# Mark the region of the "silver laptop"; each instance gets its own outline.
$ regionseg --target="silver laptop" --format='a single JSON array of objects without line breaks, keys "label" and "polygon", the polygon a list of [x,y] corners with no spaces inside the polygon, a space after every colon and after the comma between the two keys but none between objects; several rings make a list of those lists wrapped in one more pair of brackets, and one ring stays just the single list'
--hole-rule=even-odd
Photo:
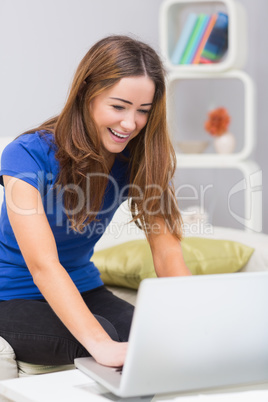
[{"label": "silver laptop", "polygon": [[144,279],[140,286],[129,341],[129,346],[124,366],[121,372],[113,368],[105,367],[97,363],[91,358],[79,358],[75,360],[76,367],[119,397],[131,397],[161,393],[182,392],[202,389],[262,382],[268,381],[268,272],[225,274],[189,277]]}]

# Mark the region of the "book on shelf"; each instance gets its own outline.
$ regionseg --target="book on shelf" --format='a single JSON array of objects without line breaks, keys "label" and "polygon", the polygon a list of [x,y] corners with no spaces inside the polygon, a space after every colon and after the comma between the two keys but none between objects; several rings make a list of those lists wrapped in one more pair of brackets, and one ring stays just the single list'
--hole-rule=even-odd
[{"label": "book on shelf", "polygon": [[188,42],[196,22],[198,16],[194,13],[190,13],[187,18],[181,34],[173,52],[171,58],[172,63],[175,64],[179,64],[181,58],[183,54],[185,48]]},{"label": "book on shelf", "polygon": [[228,15],[224,13],[220,12],[215,14],[209,15],[203,13],[199,14],[191,13],[189,14],[183,27],[182,32],[173,52],[171,58],[172,64],[201,64],[217,62],[222,58],[228,47]]},{"label": "book on shelf", "polygon": [[191,51],[190,51],[188,59],[186,60],[186,64],[193,64],[194,59],[201,42],[210,20],[210,16],[208,15],[203,15],[202,18],[202,23],[201,23],[199,31],[197,33],[196,38],[193,44]]},{"label": "book on shelf", "polygon": [[216,22],[207,41],[203,50],[201,54],[201,57],[211,61],[216,62],[220,60],[226,51],[228,47],[228,15],[219,11]]},{"label": "book on shelf", "polygon": [[196,23],[186,47],[182,57],[180,61],[180,64],[190,64],[192,60],[193,56],[194,49],[196,49],[200,41],[200,37],[204,26],[204,22],[206,18],[206,14],[200,14],[197,19]]},{"label": "book on shelf", "polygon": [[217,14],[214,14],[209,17],[209,20],[205,30],[198,46],[193,60],[193,64],[199,64],[201,55],[202,52],[208,39],[215,24],[217,19]]}]

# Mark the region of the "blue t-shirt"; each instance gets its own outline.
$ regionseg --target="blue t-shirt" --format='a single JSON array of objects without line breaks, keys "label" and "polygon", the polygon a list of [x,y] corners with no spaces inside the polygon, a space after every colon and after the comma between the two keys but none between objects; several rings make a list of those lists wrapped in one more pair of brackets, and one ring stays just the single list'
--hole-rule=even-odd
[{"label": "blue t-shirt", "polygon": [[[80,292],[86,291],[97,287],[103,284],[98,270],[90,259],[93,253],[95,244],[99,240],[121,202],[126,199],[128,182],[128,162],[121,158],[116,158],[110,173],[105,193],[102,207],[95,220],[85,227],[81,233],[72,230],[64,208],[63,197],[64,191],[57,192],[53,187],[57,179],[59,170],[59,164],[55,157],[56,148],[51,134],[37,132],[32,134],[26,134],[11,142],[4,150],[2,154],[0,176],[7,175],[20,178],[38,189],[41,194],[45,212],[55,238],[60,262],[68,272]],[[5,194],[2,206],[0,224],[0,300],[7,300],[15,298],[34,299],[43,299],[42,295],[34,283],[20,250],[8,218],[5,198]],[[83,193],[79,199],[83,201]]]}]

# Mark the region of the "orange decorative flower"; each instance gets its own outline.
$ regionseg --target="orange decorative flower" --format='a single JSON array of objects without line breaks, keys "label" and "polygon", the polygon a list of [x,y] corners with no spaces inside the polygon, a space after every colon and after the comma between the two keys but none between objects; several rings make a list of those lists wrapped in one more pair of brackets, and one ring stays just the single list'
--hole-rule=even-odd
[{"label": "orange decorative flower", "polygon": [[229,125],[230,121],[230,117],[226,109],[222,107],[221,107],[211,111],[208,115],[208,120],[206,121],[204,126],[205,130],[213,136],[220,136],[226,132],[227,132]]}]

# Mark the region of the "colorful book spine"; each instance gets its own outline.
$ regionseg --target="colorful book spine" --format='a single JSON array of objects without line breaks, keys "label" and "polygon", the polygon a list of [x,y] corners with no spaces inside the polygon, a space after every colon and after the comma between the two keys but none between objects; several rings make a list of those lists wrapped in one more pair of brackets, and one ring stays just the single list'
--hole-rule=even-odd
[{"label": "colorful book spine", "polygon": [[209,37],[216,22],[217,18],[217,14],[213,14],[209,19],[209,20],[202,38],[200,42],[194,57],[192,63],[195,64],[199,64],[200,62],[200,57],[202,52]]},{"label": "colorful book spine", "polygon": [[189,64],[189,57],[193,48],[194,44],[196,41],[201,27],[203,22],[204,14],[200,14],[198,17],[192,33],[185,50],[181,59],[180,64]]},{"label": "colorful book spine", "polygon": [[192,64],[196,53],[201,41],[208,24],[210,17],[209,15],[204,15],[202,19],[202,24],[200,25],[200,29],[198,33],[197,34],[196,39],[194,43],[188,58],[186,62],[186,64]]},{"label": "colorful book spine", "polygon": [[179,64],[181,58],[188,42],[190,38],[191,34],[196,23],[197,18],[198,18],[197,14],[193,13],[190,13],[187,18],[184,26],[171,57],[171,62],[174,64]]},{"label": "colorful book spine", "polygon": [[217,61],[223,56],[226,51],[228,47],[228,15],[219,11],[217,20],[208,39],[204,48],[201,55],[205,58],[213,61]]}]

